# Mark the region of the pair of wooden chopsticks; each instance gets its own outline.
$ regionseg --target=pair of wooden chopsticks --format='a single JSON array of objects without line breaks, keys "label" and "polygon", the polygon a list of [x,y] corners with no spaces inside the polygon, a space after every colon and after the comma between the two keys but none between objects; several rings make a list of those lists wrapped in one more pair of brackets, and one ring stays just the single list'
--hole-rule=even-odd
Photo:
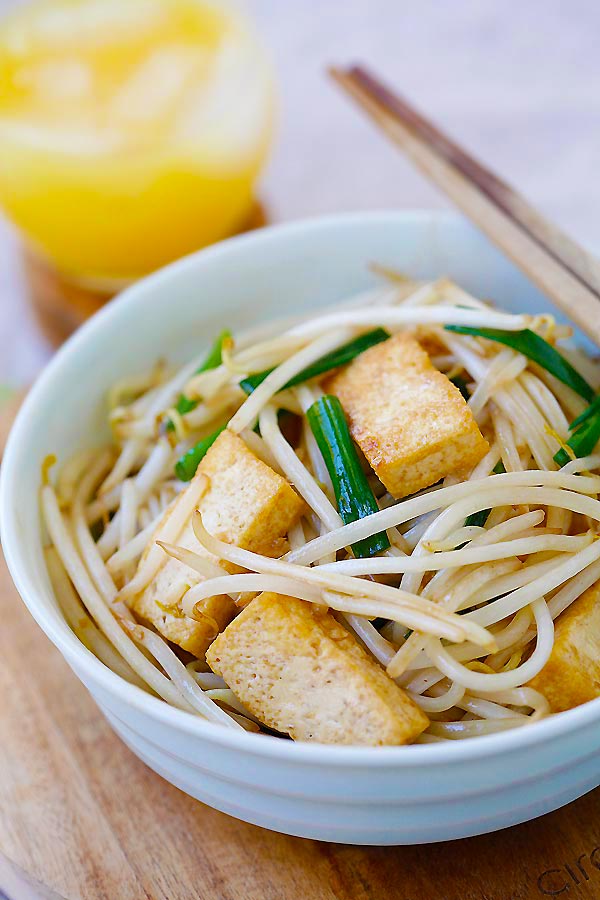
[{"label": "pair of wooden chopsticks", "polygon": [[332,68],[329,73],[358,103],[424,174],[437,184],[552,301],[596,343],[600,346],[600,262],[538,213],[524,198],[450,139],[408,103],[361,66],[353,66],[346,69]]}]

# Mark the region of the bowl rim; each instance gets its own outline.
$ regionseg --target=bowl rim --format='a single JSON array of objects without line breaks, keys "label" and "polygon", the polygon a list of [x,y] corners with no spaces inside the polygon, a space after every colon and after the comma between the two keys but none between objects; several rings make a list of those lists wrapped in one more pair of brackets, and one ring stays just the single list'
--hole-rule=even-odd
[{"label": "bowl rim", "polygon": [[87,686],[88,680],[120,702],[177,731],[250,755],[316,765],[418,768],[436,763],[459,763],[520,750],[562,737],[594,724],[600,724],[600,698],[534,723],[529,727],[517,728],[468,740],[418,745],[373,747],[322,744],[284,740],[273,736],[229,729],[173,707],[126,681],[106,666],[82,644],[63,619],[59,623],[38,603],[37,589],[22,556],[16,523],[15,504],[19,478],[19,459],[23,449],[23,434],[51,387],[53,379],[64,363],[94,339],[100,325],[119,319],[123,307],[140,302],[149,287],[167,286],[172,276],[197,267],[199,262],[225,258],[240,245],[257,247],[270,242],[286,242],[308,232],[400,223],[404,225],[440,222],[480,233],[459,214],[443,210],[407,209],[341,213],[310,217],[265,227],[253,232],[233,237],[184,257],[160,269],[129,287],[92,317],[66,341],[39,375],[24,401],[11,430],[0,469],[0,531],[5,559],[16,588],[35,621],[61,653],[76,669],[76,673]]}]

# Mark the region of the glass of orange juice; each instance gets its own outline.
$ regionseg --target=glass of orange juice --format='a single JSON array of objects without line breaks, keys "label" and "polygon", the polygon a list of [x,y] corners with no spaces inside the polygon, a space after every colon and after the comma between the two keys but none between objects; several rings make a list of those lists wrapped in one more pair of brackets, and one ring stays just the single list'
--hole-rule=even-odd
[{"label": "glass of orange juice", "polygon": [[273,128],[273,86],[270,68],[257,37],[245,17],[231,4],[214,0],[38,0],[19,8],[0,23],[0,205],[22,234],[33,297],[47,325],[61,338],[89,311],[126,284],[172,260],[244,228],[252,220],[256,179],[267,156]]}]

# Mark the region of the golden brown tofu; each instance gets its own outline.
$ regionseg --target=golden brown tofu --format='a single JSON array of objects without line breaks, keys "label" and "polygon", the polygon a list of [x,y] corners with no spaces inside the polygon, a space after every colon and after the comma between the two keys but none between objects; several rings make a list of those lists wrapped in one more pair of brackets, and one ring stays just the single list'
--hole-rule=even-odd
[{"label": "golden brown tofu", "polygon": [[555,623],[555,637],[553,649],[545,666],[529,684],[546,697],[553,712],[567,710],[600,696],[600,581],[590,587],[559,616]]},{"label": "golden brown tofu", "polygon": [[[287,547],[286,534],[303,512],[304,503],[287,481],[254,455],[240,437],[226,430],[219,437],[202,460],[195,478],[208,476],[209,486],[200,503],[204,523],[210,532],[224,541],[270,557],[281,556]],[[168,608],[179,602],[184,594],[198,579],[195,572],[186,565],[165,555],[165,559],[155,577],[145,590],[128,602],[139,617],[152,623],[163,636],[200,658],[212,639],[233,617],[236,607],[229,597],[223,596],[209,599],[202,607],[205,617],[200,621],[169,612]],[[190,517],[174,544],[210,557],[195,538]],[[166,519],[172,513],[173,505],[166,512],[152,540],[159,538]]]},{"label": "golden brown tofu", "polygon": [[434,368],[427,354],[412,336],[400,333],[364,352],[326,383],[324,390],[339,397],[348,419],[351,434],[372,467],[389,492],[396,498],[401,498],[433,484],[448,474],[468,472],[485,454],[489,448],[460,392],[445,375]]},{"label": "golden brown tofu", "polygon": [[207,660],[215,673],[220,674],[250,712],[267,725],[298,740],[328,743],[371,745],[393,745],[409,743],[425,730],[429,723],[425,715],[332,615],[304,601],[272,593],[263,593],[251,602],[216,639],[207,651]]}]

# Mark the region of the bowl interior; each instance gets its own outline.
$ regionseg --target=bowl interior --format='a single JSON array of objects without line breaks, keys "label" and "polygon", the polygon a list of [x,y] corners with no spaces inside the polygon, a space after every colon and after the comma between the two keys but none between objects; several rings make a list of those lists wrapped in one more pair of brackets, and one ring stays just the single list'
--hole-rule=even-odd
[{"label": "bowl interior", "polygon": [[135,285],[86,324],[57,354],[29,395],[14,426],[2,466],[0,517],[5,555],[19,591],[40,625],[69,658],[78,642],[62,618],[45,571],[38,501],[41,462],[48,453],[55,453],[60,463],[80,448],[97,444],[107,438],[105,396],[115,379],[150,368],[159,357],[182,361],[200,352],[224,326],[237,332],[270,318],[315,310],[380,283],[367,267],[372,260],[401,270],[418,279],[449,275],[468,290],[513,311],[539,312],[551,309],[540,292],[466,221],[449,214],[400,212],[338,216],[272,228],[231,240],[182,260]]}]

